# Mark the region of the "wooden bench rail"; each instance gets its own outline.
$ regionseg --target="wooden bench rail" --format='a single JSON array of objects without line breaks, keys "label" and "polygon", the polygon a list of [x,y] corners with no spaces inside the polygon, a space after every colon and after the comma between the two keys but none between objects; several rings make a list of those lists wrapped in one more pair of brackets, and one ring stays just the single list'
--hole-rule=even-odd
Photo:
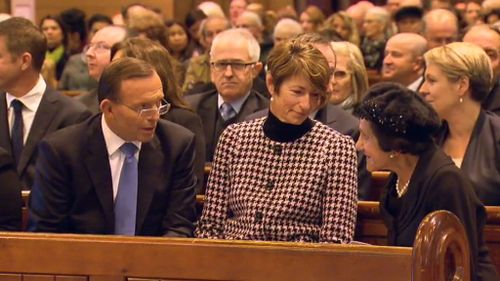
[{"label": "wooden bench rail", "polygon": [[[424,218],[418,229],[413,250],[413,277],[417,280],[430,280],[436,277],[440,280],[470,280],[470,251],[466,233],[462,224],[458,218],[450,212],[441,210],[432,213]],[[447,268],[446,266],[452,264],[454,268]],[[433,233],[440,233],[440,235],[429,235]]]},{"label": "wooden bench rail", "polygon": [[[384,280],[388,281],[411,280],[413,268],[421,269],[424,264],[415,265],[411,248],[362,245],[345,245],[310,243],[265,242],[135,237],[22,233],[0,233],[0,246],[2,250],[0,257],[0,280],[59,280],[122,281],[131,278],[139,278],[171,280],[310,280]],[[431,237],[438,237],[442,235],[430,227],[423,230]],[[413,281],[443,281],[446,279],[418,279],[413,275]],[[422,241],[417,239],[416,243],[426,244],[427,235]]]}]

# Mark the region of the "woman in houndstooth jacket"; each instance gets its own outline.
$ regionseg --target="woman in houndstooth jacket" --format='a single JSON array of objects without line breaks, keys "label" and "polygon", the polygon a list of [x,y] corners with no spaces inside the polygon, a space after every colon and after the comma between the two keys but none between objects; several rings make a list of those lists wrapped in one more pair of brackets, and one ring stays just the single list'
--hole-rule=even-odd
[{"label": "woman in houndstooth jacket", "polygon": [[213,168],[208,184],[206,201],[196,232],[198,238],[286,241],[349,243],[353,238],[357,207],[357,161],[353,140],[308,117],[329,100],[327,86],[332,72],[324,56],[312,45],[296,38],[274,49],[269,56],[266,83],[272,96],[268,117],[232,125],[223,132],[217,147]]}]

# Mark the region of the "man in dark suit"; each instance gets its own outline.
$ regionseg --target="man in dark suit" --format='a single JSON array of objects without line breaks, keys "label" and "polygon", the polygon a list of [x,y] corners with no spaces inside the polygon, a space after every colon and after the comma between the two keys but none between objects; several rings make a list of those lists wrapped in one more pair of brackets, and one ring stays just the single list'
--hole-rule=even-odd
[{"label": "man in dark suit", "polygon": [[231,29],[219,33],[215,38],[212,44],[210,53],[211,73],[211,79],[217,90],[187,96],[186,99],[200,116],[204,125],[206,145],[207,161],[212,161],[219,136],[226,127],[233,123],[243,121],[247,115],[268,107],[269,103],[267,98],[252,89],[252,81],[258,74],[262,68],[262,63],[258,61],[260,53],[260,48],[258,43],[251,33],[244,29]]},{"label": "man in dark suit", "polygon": [[98,93],[102,114],[96,115],[83,123],[60,130],[40,143],[36,177],[30,200],[29,230],[40,232],[82,233],[187,237],[192,236],[195,218],[195,178],[193,172],[194,146],[194,135],[185,128],[165,120],[160,120],[160,115],[168,111],[169,104],[165,103],[161,81],[151,65],[134,58],[123,58],[112,62],[104,71],[99,82]]},{"label": "man in dark suit", "polygon": [[15,166],[12,159],[6,150],[0,148],[0,231],[21,231],[22,215],[22,207],[21,184],[15,170]]},{"label": "man in dark suit", "polygon": [[81,122],[91,115],[83,106],[48,87],[40,74],[44,60],[47,47],[46,40],[42,32],[27,19],[14,17],[0,23],[0,146],[9,152],[13,157],[16,164],[18,174],[22,181],[23,189],[30,189],[32,185],[35,171],[35,162],[37,154],[36,148],[39,141],[47,134],[70,125]]}]

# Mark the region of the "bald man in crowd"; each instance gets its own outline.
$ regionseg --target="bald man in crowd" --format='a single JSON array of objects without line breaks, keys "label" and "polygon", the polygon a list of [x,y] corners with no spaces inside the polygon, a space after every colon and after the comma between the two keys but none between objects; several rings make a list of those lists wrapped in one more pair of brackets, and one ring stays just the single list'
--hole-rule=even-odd
[{"label": "bald man in crowd", "polygon": [[423,36],[427,39],[428,43],[428,48],[430,49],[457,41],[458,39],[459,28],[457,16],[452,12],[448,10],[442,9],[435,9],[427,13],[424,17],[424,29]]},{"label": "bald man in crowd", "polygon": [[[113,25],[111,26],[107,26],[101,29],[93,36],[85,54],[87,61],[89,76],[93,78],[98,82],[104,69],[111,61],[111,47],[116,43],[125,39],[127,32],[125,28],[120,26]],[[85,105],[94,114],[100,112],[97,94],[97,90],[95,89],[75,98]]]},{"label": "bald man in crowd", "polygon": [[464,36],[463,41],[477,45],[483,49],[491,60],[491,65],[493,73],[494,84],[492,89],[486,99],[482,103],[482,107],[499,115],[500,115],[500,50],[500,35],[495,31],[484,25],[479,25],[471,28]]},{"label": "bald man in crowd", "polygon": [[278,46],[282,44],[287,40],[291,38],[304,32],[302,27],[300,23],[295,20],[287,18],[286,18],[279,20],[274,29],[273,35],[274,45],[274,46]]},{"label": "bald man in crowd", "polygon": [[421,84],[424,70],[424,62],[423,55],[427,49],[427,40],[420,35],[413,33],[399,33],[389,39],[386,45],[385,52],[385,56],[383,61],[382,76],[383,80],[399,83],[408,88],[414,91],[417,91]]}]

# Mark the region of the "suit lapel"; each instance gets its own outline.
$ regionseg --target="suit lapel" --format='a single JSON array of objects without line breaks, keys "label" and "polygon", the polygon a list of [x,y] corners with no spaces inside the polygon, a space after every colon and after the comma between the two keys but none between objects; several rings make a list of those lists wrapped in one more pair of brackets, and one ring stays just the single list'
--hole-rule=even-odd
[{"label": "suit lapel", "polygon": [[0,96],[0,147],[2,147],[10,153],[8,154],[12,154],[12,151],[10,139],[10,135],[8,121],[8,112],[6,102],[6,93],[1,93]]},{"label": "suit lapel", "polygon": [[21,155],[18,166],[18,171],[19,175],[22,175],[29,161],[32,157],[39,142],[45,135],[52,121],[59,110],[58,105],[58,101],[53,97],[56,93],[47,88],[43,96],[34,118],[29,134]]},{"label": "suit lapel", "polygon": [[335,115],[335,114],[334,110],[329,110],[330,105],[326,105],[326,106],[320,109],[317,114],[315,119],[321,122],[331,128],[334,125],[331,125],[337,122],[337,118]]},{"label": "suit lapel", "polygon": [[240,122],[245,120],[245,117],[253,113],[259,109],[260,109],[258,103],[258,99],[255,92],[252,90],[250,94],[246,100],[243,104],[237,116],[237,118],[236,122]]},{"label": "suit lapel", "polygon": [[88,175],[91,180],[99,201],[103,209],[105,217],[110,233],[113,233],[114,229],[114,206],[112,181],[110,168],[108,154],[101,126],[101,114],[98,114],[96,117],[92,118],[88,138],[87,150],[88,154],[84,156],[83,162],[87,170]]},{"label": "suit lapel", "polygon": [[[138,166],[138,185],[137,220],[136,225],[137,233],[140,233],[151,204],[156,189],[163,185],[165,182],[164,176],[169,173],[165,172],[172,168],[163,166],[165,156],[161,148],[160,143],[156,136],[151,142],[143,143],[141,147]],[[154,171],[165,171],[163,172],[152,172]]]}]

